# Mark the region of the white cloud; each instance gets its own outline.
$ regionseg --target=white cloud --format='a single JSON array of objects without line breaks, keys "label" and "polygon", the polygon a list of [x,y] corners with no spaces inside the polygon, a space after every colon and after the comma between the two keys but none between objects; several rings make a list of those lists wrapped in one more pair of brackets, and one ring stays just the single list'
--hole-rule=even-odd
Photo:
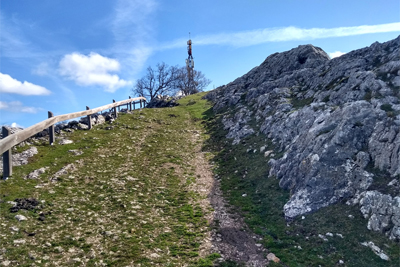
[{"label": "white cloud", "polygon": [[3,93],[12,93],[24,95],[49,95],[51,92],[47,89],[44,87],[30,83],[31,82],[24,81],[23,83],[11,77],[10,75],[6,74],[0,73],[0,92]]},{"label": "white cloud", "polygon": [[[192,38],[196,45],[224,45],[238,47],[243,47],[272,42],[278,42],[298,40],[309,40],[325,38],[351,36],[366,34],[390,32],[400,32],[400,23],[396,22],[397,23],[392,23],[376,25],[366,25],[350,27],[326,28],[313,28],[307,29],[290,26],[291,27],[277,28],[268,28],[248,31],[228,33],[223,33],[208,35],[202,35]],[[187,45],[181,38],[168,43],[161,45],[161,49],[168,49],[181,47]]]},{"label": "white cloud", "polygon": [[25,106],[19,101],[6,102],[0,101],[0,110],[3,110],[16,113],[36,113],[43,110],[42,108],[29,107]]},{"label": "white cloud", "polygon": [[116,72],[120,70],[120,65],[117,60],[105,57],[95,53],[91,52],[88,56],[78,53],[66,54],[59,63],[59,71],[61,75],[65,76],[74,81],[78,84],[84,86],[98,85],[104,87],[106,92],[115,92],[118,88],[126,86],[131,84],[131,82],[120,79],[118,75],[108,73],[111,72]]},{"label": "white cloud", "polygon": [[346,54],[346,53],[339,51],[334,51],[336,52],[329,53],[329,55],[331,59],[334,58],[339,57],[345,54]]}]

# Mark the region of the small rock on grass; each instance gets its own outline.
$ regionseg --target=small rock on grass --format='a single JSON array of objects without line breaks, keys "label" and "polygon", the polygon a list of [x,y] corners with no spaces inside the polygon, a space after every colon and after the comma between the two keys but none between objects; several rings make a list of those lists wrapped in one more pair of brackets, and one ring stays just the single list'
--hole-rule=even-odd
[{"label": "small rock on grass", "polygon": [[156,253],[153,253],[149,255],[151,256],[149,257],[154,258],[158,258],[161,256]]},{"label": "small rock on grass", "polygon": [[9,228],[11,229],[9,230],[16,232],[20,231],[18,230],[20,229],[14,226],[13,226]]},{"label": "small rock on grass", "polygon": [[45,173],[45,171],[49,168],[47,167],[42,167],[42,168],[35,170],[27,175],[25,178],[26,179],[38,179],[41,174]]},{"label": "small rock on grass", "polygon": [[19,215],[19,214],[14,217],[19,221],[26,221],[27,219],[25,216],[21,215]]},{"label": "small rock on grass", "polygon": [[71,140],[63,139],[59,141],[60,146],[61,145],[64,145],[73,143],[73,141]]},{"label": "small rock on grass", "polygon": [[268,255],[267,253],[267,258],[269,261],[273,261],[277,263],[280,262],[280,259],[277,257],[276,256],[274,253],[269,253]]},{"label": "small rock on grass", "polygon": [[77,150],[79,149],[76,149],[72,150],[68,150],[68,152],[73,154],[74,155],[78,156],[83,154],[83,151]]},{"label": "small rock on grass", "polygon": [[25,244],[26,242],[26,240],[22,239],[16,239],[18,240],[14,240],[13,243],[16,244]]}]

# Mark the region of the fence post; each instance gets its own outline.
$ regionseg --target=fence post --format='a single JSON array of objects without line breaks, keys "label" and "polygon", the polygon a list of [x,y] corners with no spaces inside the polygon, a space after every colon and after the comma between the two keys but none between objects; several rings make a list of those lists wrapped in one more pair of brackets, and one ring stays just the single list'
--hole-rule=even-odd
[{"label": "fence post", "polygon": [[[132,102],[129,102],[129,110],[132,111]],[[131,99],[130,95],[129,98],[130,99]]]},{"label": "fence post", "polygon": [[[117,118],[117,109],[118,108],[114,107],[114,117]],[[115,103],[116,102],[113,98],[113,103]]]},{"label": "fence post", "polygon": [[142,100],[140,99],[139,103],[140,101],[140,110],[142,107]]},{"label": "fence post", "polygon": [[[48,128],[49,134],[49,144],[52,145],[53,145],[53,144],[55,141],[54,129],[54,125],[52,125]],[[50,111],[48,111],[48,118],[50,118],[54,116],[52,112]]]},{"label": "fence post", "polygon": [[[91,115],[87,115],[88,123],[89,131],[92,127]],[[86,110],[90,110],[91,109],[87,106],[86,105]]]},{"label": "fence post", "polygon": [[[5,180],[12,175],[12,156],[11,149],[8,149],[10,150],[4,152],[3,155],[3,179]],[[10,130],[4,126],[2,128],[2,138],[4,138],[11,134]]]}]

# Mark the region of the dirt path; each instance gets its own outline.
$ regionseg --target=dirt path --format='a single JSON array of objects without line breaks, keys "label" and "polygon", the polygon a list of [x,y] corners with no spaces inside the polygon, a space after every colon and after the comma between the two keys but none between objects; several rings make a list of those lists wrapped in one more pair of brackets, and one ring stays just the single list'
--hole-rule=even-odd
[{"label": "dirt path", "polygon": [[[259,243],[260,237],[252,233],[245,224],[243,218],[231,211],[223,196],[218,179],[215,179],[211,170],[212,167],[206,157],[206,153],[201,151],[201,145],[198,144],[196,148],[196,156],[192,164],[196,167],[196,174],[197,178],[196,182],[191,189],[197,192],[204,197],[199,201],[204,211],[211,207],[214,211],[207,214],[207,220],[209,221],[212,231],[205,237],[205,241],[201,248],[201,254],[210,253],[219,253],[222,257],[221,261],[226,260],[230,260],[246,264],[246,266],[259,267],[268,265],[268,260],[265,258],[267,254],[267,250]],[[194,139],[199,139],[199,134],[194,130]]]}]

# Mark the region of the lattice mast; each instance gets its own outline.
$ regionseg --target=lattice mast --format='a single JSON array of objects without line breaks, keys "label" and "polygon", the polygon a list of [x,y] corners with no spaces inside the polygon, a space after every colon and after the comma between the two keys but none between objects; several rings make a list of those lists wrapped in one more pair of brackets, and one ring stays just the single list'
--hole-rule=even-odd
[{"label": "lattice mast", "polygon": [[189,40],[187,41],[187,45],[188,57],[186,60],[187,73],[188,77],[188,86],[189,92],[193,92],[194,90],[194,80],[193,76],[194,66],[194,60],[192,54],[192,42],[190,38],[190,31],[189,33]]}]

